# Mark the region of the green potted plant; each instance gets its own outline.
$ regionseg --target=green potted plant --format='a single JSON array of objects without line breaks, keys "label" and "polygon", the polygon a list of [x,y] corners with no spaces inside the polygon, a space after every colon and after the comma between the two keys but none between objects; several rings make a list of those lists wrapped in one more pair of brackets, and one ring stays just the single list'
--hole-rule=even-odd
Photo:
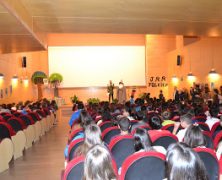
[{"label": "green potted plant", "polygon": [[42,99],[43,95],[42,90],[43,79],[47,78],[47,76],[44,72],[40,71],[35,71],[37,72],[34,72],[31,79],[34,84],[37,85],[38,93],[38,100]]},{"label": "green potted plant", "polygon": [[99,104],[100,100],[97,98],[89,98],[87,101],[88,104]]},{"label": "green potted plant", "polygon": [[76,95],[72,95],[74,96],[70,97],[70,101],[71,100],[73,104],[77,104],[75,103],[80,100],[79,99]]},{"label": "green potted plant", "polygon": [[49,78],[49,82],[54,88],[54,97],[59,97],[58,87],[63,80],[63,76],[61,74],[57,73],[52,73]]}]

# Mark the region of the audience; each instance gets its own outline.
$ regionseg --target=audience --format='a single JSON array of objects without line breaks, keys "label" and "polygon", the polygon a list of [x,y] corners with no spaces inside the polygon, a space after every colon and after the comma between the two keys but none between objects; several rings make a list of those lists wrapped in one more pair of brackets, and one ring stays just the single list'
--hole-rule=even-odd
[{"label": "audience", "polygon": [[[175,122],[173,132],[174,135],[175,133],[178,139],[180,143],[181,142],[182,142],[186,132],[188,128],[192,123],[192,118],[191,114],[187,113],[187,114],[181,116],[180,118],[180,122]],[[181,125],[182,129],[183,127],[184,129],[179,130],[177,134],[177,131]]]},{"label": "audience", "polygon": [[83,180],[117,180],[117,178],[113,168],[111,155],[105,146],[96,144],[98,145],[93,146],[88,152],[87,152],[84,164],[84,173]]},{"label": "audience", "polygon": [[[78,108],[73,114],[69,124],[78,128],[82,127],[85,131],[80,134],[84,139],[84,143],[77,148],[73,156],[85,156],[84,175],[84,179],[117,179],[112,167],[112,161],[110,155],[101,139],[101,131],[99,127],[93,123],[97,122],[97,124],[107,121],[112,121],[114,126],[116,122],[120,130],[120,135],[125,135],[129,134],[129,129],[135,132],[134,137],[134,145],[135,153],[139,152],[156,151],[167,155],[166,163],[167,171],[167,180],[184,180],[188,179],[193,180],[206,180],[208,179],[205,168],[197,153],[195,153],[191,148],[206,148],[206,141],[203,133],[200,127],[195,122],[206,122],[211,130],[213,125],[219,121],[220,113],[222,114],[222,104],[219,103],[215,96],[213,101],[210,100],[209,88],[203,88],[196,84],[190,89],[190,97],[187,89],[177,90],[178,96],[177,100],[166,100],[161,91],[159,99],[155,98],[151,98],[149,93],[143,95],[143,98],[137,98],[134,103],[129,101],[122,105],[105,102],[101,102],[95,105],[87,105],[85,109],[83,104],[79,101],[77,108]],[[149,126],[153,130],[159,130],[163,127],[170,124],[174,124],[173,134],[177,136],[180,143],[170,145],[167,152],[163,146],[152,146],[152,142],[146,129],[141,128],[141,126]],[[220,157],[222,150],[222,145],[218,145],[217,155]],[[109,157],[107,162],[103,157]],[[209,113],[203,114],[209,109]],[[139,120],[136,124],[133,120]],[[219,114],[219,107],[221,111]],[[131,123],[133,124],[131,128]]]},{"label": "audience", "polygon": [[173,144],[168,148],[166,158],[166,174],[167,180],[208,180],[207,173],[204,165],[198,154],[189,147],[184,144],[180,143],[176,143],[178,144]]}]

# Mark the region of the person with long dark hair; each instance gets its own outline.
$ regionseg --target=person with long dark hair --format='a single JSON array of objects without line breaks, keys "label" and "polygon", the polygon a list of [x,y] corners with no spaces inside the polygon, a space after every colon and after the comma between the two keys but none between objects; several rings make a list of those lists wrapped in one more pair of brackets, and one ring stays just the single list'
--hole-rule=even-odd
[{"label": "person with long dark hair", "polygon": [[166,157],[166,174],[167,180],[208,180],[207,173],[204,164],[197,153],[185,144],[181,143],[177,143],[169,146]]},{"label": "person with long dark hair", "polygon": [[160,146],[152,146],[152,142],[148,133],[147,130],[141,128],[137,128],[135,133],[134,136],[134,146],[135,152],[152,151],[157,151],[161,153],[166,154],[166,151],[164,147]]},{"label": "person with long dark hair", "polygon": [[202,147],[206,147],[206,141],[204,137],[203,133],[201,129],[198,125],[194,124],[196,125],[193,125],[189,126],[185,134],[183,142],[189,146],[189,147],[193,148]]}]

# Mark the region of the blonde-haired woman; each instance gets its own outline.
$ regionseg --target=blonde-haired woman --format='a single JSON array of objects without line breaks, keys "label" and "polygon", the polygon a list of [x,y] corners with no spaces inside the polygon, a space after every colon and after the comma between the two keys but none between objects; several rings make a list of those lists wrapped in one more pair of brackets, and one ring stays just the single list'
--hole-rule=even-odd
[{"label": "blonde-haired woman", "polygon": [[74,155],[75,157],[80,156],[85,156],[88,150],[93,146],[97,144],[103,144],[101,137],[101,131],[98,125],[94,124],[89,124],[91,125],[86,126],[84,134],[85,134],[84,141],[84,143],[78,147],[75,151]]},{"label": "blonde-haired woman", "polygon": [[87,152],[85,161],[84,166],[84,173],[83,180],[117,180],[116,174],[114,172],[112,164],[112,159],[110,153],[105,146],[101,145],[95,145]]}]

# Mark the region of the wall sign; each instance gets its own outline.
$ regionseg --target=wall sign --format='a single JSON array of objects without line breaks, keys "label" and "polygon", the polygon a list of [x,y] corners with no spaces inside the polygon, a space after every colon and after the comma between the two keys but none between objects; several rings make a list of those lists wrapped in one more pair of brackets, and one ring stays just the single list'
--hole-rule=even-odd
[{"label": "wall sign", "polygon": [[166,76],[151,76],[150,78],[149,76],[148,83],[148,87],[167,87],[168,85]]}]

